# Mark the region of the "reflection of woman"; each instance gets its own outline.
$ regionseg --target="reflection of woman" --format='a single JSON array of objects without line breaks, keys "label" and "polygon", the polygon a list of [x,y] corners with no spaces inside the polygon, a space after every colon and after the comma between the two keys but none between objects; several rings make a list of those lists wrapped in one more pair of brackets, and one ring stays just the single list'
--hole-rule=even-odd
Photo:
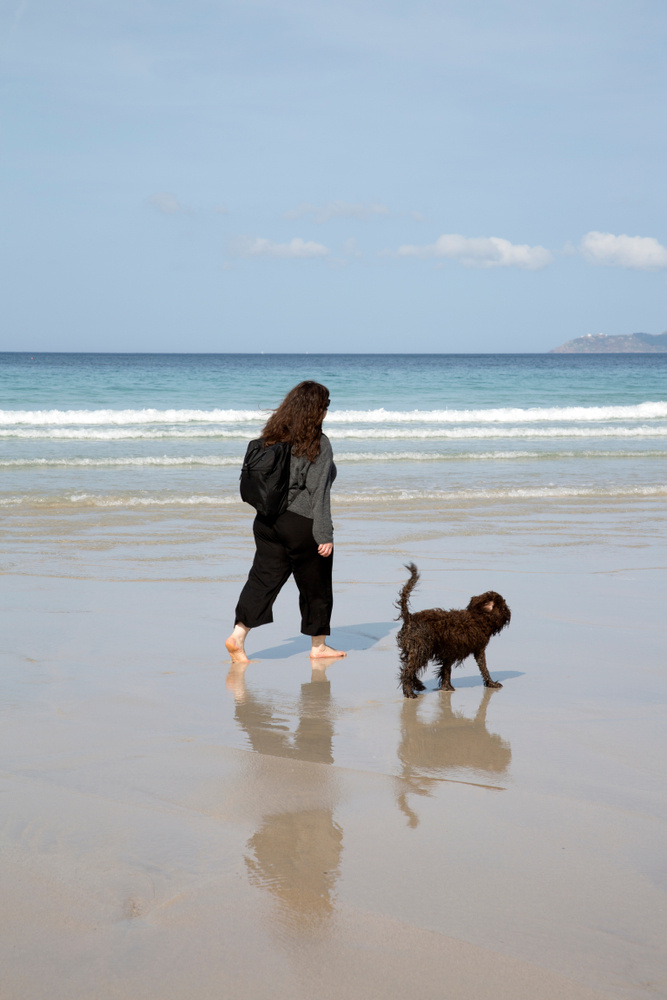
[{"label": "reflection of woman", "polygon": [[229,676],[236,703],[235,718],[247,735],[253,751],[273,757],[289,758],[317,763],[330,764],[334,762],[333,749],[333,710],[331,702],[330,685],[323,669],[313,669],[311,682],[302,684],[300,701],[295,705],[298,716],[298,724],[293,734],[286,722],[286,712],[291,715],[292,709],[278,708],[267,697],[260,698],[246,689],[243,675],[232,668]]},{"label": "reflection of woman", "polygon": [[[334,818],[338,792],[335,770],[324,766],[277,771],[274,763],[268,768],[252,766],[252,778],[257,800],[266,811],[256,831],[247,844],[246,865],[251,883],[271,893],[278,906],[278,920],[300,931],[316,931],[335,910],[335,892],[340,873],[343,845],[343,831]],[[273,760],[280,758],[323,765],[333,764],[334,718],[336,711],[321,660],[313,664],[312,681],[301,685],[301,696],[296,705],[277,703],[245,689],[244,673],[232,667],[229,677],[236,702],[236,719],[247,735],[252,750]],[[288,723],[295,714],[299,719],[295,728]]]},{"label": "reflection of woman", "polygon": [[241,593],[236,610],[234,631],[224,643],[234,662],[248,663],[244,642],[250,629],[271,622],[273,603],[284,584],[292,573],[299,591],[302,633],[312,637],[311,657],[340,657],[346,654],[326,646],[333,603],[332,576],[333,530],[330,511],[330,488],[336,473],[330,441],[322,432],[322,426],[329,404],[329,391],[317,382],[305,381],[293,388],[268,420],[261,437],[267,445],[282,442],[291,443],[290,479],[287,510],[270,524],[257,515],[253,524],[256,552],[247,582]]},{"label": "reflection of woman", "polygon": [[250,880],[254,885],[268,890],[278,902],[283,920],[302,929],[306,927],[315,928],[318,923],[332,914],[335,908],[335,888],[339,877],[343,846],[343,831],[334,818],[334,810],[329,808],[313,808],[273,814],[265,817],[261,826],[248,842],[249,853],[245,858]]}]

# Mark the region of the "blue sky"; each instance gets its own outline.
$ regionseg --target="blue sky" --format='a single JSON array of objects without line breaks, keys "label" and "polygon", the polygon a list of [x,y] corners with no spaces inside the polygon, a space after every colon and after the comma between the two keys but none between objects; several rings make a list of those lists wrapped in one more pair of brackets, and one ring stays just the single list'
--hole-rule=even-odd
[{"label": "blue sky", "polygon": [[542,352],[585,333],[661,332],[667,328],[666,79],[667,6],[663,0],[476,0],[410,1],[226,0],[5,0],[0,4],[2,232],[3,317],[0,350]]}]

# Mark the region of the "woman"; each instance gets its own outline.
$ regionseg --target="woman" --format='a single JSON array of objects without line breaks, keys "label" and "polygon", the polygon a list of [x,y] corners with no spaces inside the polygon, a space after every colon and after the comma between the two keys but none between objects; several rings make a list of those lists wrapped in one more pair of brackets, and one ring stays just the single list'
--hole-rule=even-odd
[{"label": "woman", "polygon": [[266,423],[261,436],[267,445],[283,442],[291,443],[290,478],[287,509],[271,525],[257,515],[253,525],[256,547],[254,562],[236,608],[235,626],[225,645],[234,663],[249,663],[244,647],[245,639],[250,629],[273,621],[272,606],[282,587],[293,572],[299,592],[302,633],[312,637],[311,658],[342,657],[347,655],[326,645],[333,603],[332,578],[333,528],[330,511],[330,487],[337,473],[330,443],[321,428],[329,405],[329,391],[317,382],[303,381],[290,391]]}]

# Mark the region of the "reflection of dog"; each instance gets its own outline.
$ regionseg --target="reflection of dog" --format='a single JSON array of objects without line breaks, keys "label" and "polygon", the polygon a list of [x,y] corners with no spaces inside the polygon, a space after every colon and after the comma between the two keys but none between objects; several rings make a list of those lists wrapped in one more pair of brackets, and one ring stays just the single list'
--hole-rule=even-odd
[{"label": "reflection of dog", "polygon": [[396,602],[403,624],[397,636],[401,662],[400,682],[405,697],[413,698],[426,687],[417,677],[431,659],[437,663],[441,690],[454,690],[451,684],[451,667],[461,664],[469,655],[475,656],[485,687],[502,688],[500,683],[492,680],[486,666],[485,650],[491,637],[501,631],[510,621],[511,613],[502,596],[492,590],[472,598],[465,610],[445,610],[437,608],[411,613],[408,604],[411,593],[420,577],[416,567],[413,563],[406,566],[411,576],[400,592]]},{"label": "reflection of dog", "polygon": [[487,709],[494,693],[492,689],[484,688],[480,704],[474,718],[467,717],[459,710],[452,709],[452,692],[441,692],[435,697],[434,711],[423,712],[424,702],[416,699],[404,699],[401,710],[401,738],[396,753],[401,764],[401,779],[397,786],[397,804],[406,817],[411,828],[419,826],[419,817],[410,803],[411,795],[428,796],[439,781],[460,781],[498,789],[503,787],[501,780],[508,772],[511,762],[511,748],[509,743],[499,735],[488,731],[486,719]]}]

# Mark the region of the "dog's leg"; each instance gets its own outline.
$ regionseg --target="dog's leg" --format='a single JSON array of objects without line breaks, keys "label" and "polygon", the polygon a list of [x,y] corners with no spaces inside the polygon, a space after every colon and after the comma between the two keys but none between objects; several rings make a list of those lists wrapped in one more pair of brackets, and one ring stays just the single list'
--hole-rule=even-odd
[{"label": "dog's leg", "polygon": [[413,659],[405,647],[401,649],[401,669],[399,678],[404,697],[409,698],[417,697],[413,686],[414,676],[414,667],[411,661]]},{"label": "dog's leg", "polygon": [[410,651],[403,662],[400,679],[404,696],[408,698],[417,698],[417,691],[423,691],[425,687],[417,675],[425,667],[427,662],[416,656],[414,651]]},{"label": "dog's leg", "polygon": [[455,690],[451,683],[451,677],[452,663],[450,660],[438,659],[439,667],[438,671],[439,681],[439,686],[441,690],[449,691],[453,691]]},{"label": "dog's leg", "polygon": [[480,652],[474,654],[476,661],[484,682],[484,685],[489,688],[502,688],[502,684],[497,681],[493,681],[488,671],[486,664],[485,649]]}]

